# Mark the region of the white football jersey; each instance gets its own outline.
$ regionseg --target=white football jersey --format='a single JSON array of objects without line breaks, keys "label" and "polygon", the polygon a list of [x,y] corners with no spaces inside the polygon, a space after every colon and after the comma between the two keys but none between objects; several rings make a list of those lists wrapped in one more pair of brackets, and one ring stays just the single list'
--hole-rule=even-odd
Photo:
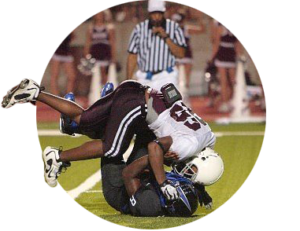
[{"label": "white football jersey", "polygon": [[[148,105],[148,114],[151,116],[148,116],[147,120],[149,127],[155,134],[159,138],[170,136],[172,137],[173,143],[169,150],[177,153],[179,157],[179,161],[187,159],[195,155],[200,152],[206,147],[213,147],[215,143],[216,139],[210,128],[208,124],[202,120],[199,116],[192,112],[181,100],[174,103],[170,108],[165,108],[163,111],[160,104],[159,106],[160,111],[156,109],[156,105],[154,104],[159,104],[159,100],[149,100]],[[154,113],[157,116],[153,116]]]}]

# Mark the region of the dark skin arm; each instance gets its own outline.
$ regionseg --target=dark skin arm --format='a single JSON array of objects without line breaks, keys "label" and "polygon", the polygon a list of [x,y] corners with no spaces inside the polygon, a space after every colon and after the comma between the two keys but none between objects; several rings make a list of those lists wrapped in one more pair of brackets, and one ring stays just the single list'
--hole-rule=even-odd
[{"label": "dark skin arm", "polygon": [[123,170],[122,175],[123,179],[128,195],[130,196],[134,195],[141,185],[140,181],[139,176],[147,167],[149,162],[148,161],[148,156],[144,156],[136,160],[129,165]]},{"label": "dark skin arm", "polygon": [[[141,185],[140,180],[140,174],[148,170],[149,164],[149,160],[148,155],[146,155],[133,162],[125,168],[124,169],[122,173],[123,180],[128,194],[130,196],[134,195]],[[172,152],[167,152],[164,156],[164,161],[171,162],[178,159],[178,155],[176,153]]]},{"label": "dark skin arm", "polygon": [[170,151],[166,151],[168,152],[164,155],[164,164],[168,166],[172,166],[171,165],[174,161],[179,159],[178,154]]},{"label": "dark skin arm", "polygon": [[[156,180],[159,185],[163,183],[166,179],[166,177],[164,169],[164,154],[162,149],[156,142],[152,142],[148,144],[149,162],[155,176]],[[164,148],[164,150],[169,150],[173,142],[171,137],[169,136],[161,138],[158,139]]]}]

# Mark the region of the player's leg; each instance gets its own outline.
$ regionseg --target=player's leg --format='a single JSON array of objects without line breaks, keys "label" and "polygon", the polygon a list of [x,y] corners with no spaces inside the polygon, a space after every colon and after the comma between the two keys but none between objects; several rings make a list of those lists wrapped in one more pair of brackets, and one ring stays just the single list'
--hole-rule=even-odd
[{"label": "player's leg", "polygon": [[[101,140],[93,140],[95,141],[88,142],[76,148],[71,149],[63,151],[56,148],[51,147],[47,147],[43,153],[43,157],[45,168],[44,174],[46,182],[52,187],[56,186],[57,182],[57,177],[59,176],[63,166],[68,166],[69,161],[73,161],[90,159],[102,157],[103,155],[103,144]],[[101,138],[106,126],[107,120],[109,116],[114,93],[112,93],[98,101],[88,109],[82,112],[80,116],[80,121],[78,129],[82,134],[85,134],[94,139],[98,139]],[[56,108],[57,99],[53,95],[41,94],[41,99],[49,104],[53,104]],[[68,101],[72,105],[72,101]]]},{"label": "player's leg", "polygon": [[[100,140],[96,140],[88,142],[76,148],[63,151],[55,151],[55,148],[50,149],[51,155],[44,151],[43,156],[45,167],[45,178],[47,183],[51,186],[50,182],[56,182],[57,175],[47,175],[47,169],[51,169],[56,165],[55,169],[60,169],[61,163],[72,161],[84,160],[103,157],[105,152],[106,153],[111,150],[109,157],[119,158],[121,153],[126,152],[134,133],[131,121],[135,121],[134,116],[139,114],[135,112],[141,111],[140,107],[126,118],[123,118],[127,110],[131,111],[131,107],[136,106],[137,95],[141,90],[136,82],[132,85],[139,88],[126,88],[126,86],[131,85],[131,82],[118,88],[125,88],[127,89],[124,91],[119,91],[119,95],[115,96],[115,92],[99,100],[87,110],[82,113],[79,126],[83,131],[105,130],[104,143]],[[108,123],[105,127],[103,122]],[[119,133],[116,131],[120,127]],[[53,99],[51,98],[46,100],[49,101]],[[109,122],[106,121],[109,116]],[[61,171],[57,171],[59,176],[60,172]],[[113,107],[116,110],[112,110]],[[123,121],[123,124],[119,124]]]},{"label": "player's leg", "polygon": [[65,99],[48,93],[46,92],[40,92],[40,93],[37,98],[37,101],[39,101],[51,107],[57,111],[67,116],[73,120],[77,123],[81,122],[80,121],[81,115],[83,113],[84,109],[80,106],[74,102]]},{"label": "player's leg", "polygon": [[64,151],[61,152],[59,156],[61,161],[66,162],[76,161],[83,160],[99,158],[103,157],[103,142],[100,140],[94,140],[85,143],[82,145],[78,147],[74,148]]},{"label": "player's leg", "polygon": [[[106,200],[110,206],[123,213],[128,213],[129,207],[129,196],[132,196],[137,190],[128,194],[125,188],[124,184],[125,180],[132,182],[126,175],[132,172],[129,168],[127,172],[123,171],[128,163],[129,165],[139,159],[146,156],[147,161],[148,158],[147,144],[155,138],[154,134],[149,130],[146,122],[143,126],[143,123],[136,132],[137,134],[135,141],[134,146],[129,158],[125,164],[122,157],[119,157],[122,159],[101,158],[101,163],[102,185],[103,193]],[[123,181],[122,174],[124,174],[123,177],[125,177]]]},{"label": "player's leg", "polygon": [[128,148],[136,129],[145,119],[146,114],[145,109],[146,102],[145,101],[145,89],[139,83],[135,82],[125,82],[116,89],[109,119],[108,120],[104,136],[104,154],[106,157],[113,158],[123,154]]},{"label": "player's leg", "polygon": [[159,197],[156,191],[149,180],[149,173],[148,169],[149,165],[147,145],[143,145],[144,143],[142,140],[143,137],[138,134],[134,149],[129,158],[127,162],[127,166],[122,173],[127,192],[130,198],[129,200],[130,210],[133,216],[151,217],[156,216],[163,215]]},{"label": "player's leg", "polygon": [[64,99],[54,95],[42,91],[44,87],[40,87],[37,83],[32,80],[28,79],[23,79],[20,84],[10,90],[7,94],[3,99],[2,103],[2,107],[7,108],[12,106],[17,103],[25,103],[29,102],[34,103],[38,101],[42,102],[48,105],[54,109],[62,113],[67,115],[71,118],[79,122],[81,113],[83,112],[83,108],[73,102]]},{"label": "player's leg", "polygon": [[61,173],[62,169],[70,166],[70,162],[73,161],[85,160],[90,159],[99,158],[103,156],[102,140],[95,140],[86,143],[76,148],[64,151],[60,149],[49,147],[46,148],[43,153],[42,156],[44,163],[44,175],[46,183],[51,187],[55,187],[57,184],[57,178]]},{"label": "player's leg", "polygon": [[101,158],[101,164],[102,184],[102,188],[104,197],[108,204],[115,209],[123,213],[129,213],[129,208],[128,204],[129,200],[129,196],[127,194],[122,177],[122,172],[126,165],[121,159],[119,160],[105,158]]},{"label": "player's leg", "polygon": [[137,190],[135,194],[131,196],[129,200],[130,202],[130,210],[133,216],[148,217],[156,217],[164,215],[161,204],[160,199],[156,190],[151,184],[152,183],[146,183],[141,185],[141,187]]}]

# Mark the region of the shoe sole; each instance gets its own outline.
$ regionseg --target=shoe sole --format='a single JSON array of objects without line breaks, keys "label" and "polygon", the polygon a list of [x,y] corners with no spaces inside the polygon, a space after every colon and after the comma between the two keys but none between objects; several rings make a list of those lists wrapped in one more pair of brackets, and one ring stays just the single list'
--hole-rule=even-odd
[{"label": "shoe sole", "polygon": [[[13,89],[3,98],[2,105],[3,108],[10,108],[8,107],[7,107],[10,103],[12,98],[16,92],[20,89],[23,89],[27,87],[30,81],[28,79],[24,79],[19,85],[14,88],[16,89]],[[15,104],[11,104],[13,105],[10,105],[10,107],[12,106]]]}]

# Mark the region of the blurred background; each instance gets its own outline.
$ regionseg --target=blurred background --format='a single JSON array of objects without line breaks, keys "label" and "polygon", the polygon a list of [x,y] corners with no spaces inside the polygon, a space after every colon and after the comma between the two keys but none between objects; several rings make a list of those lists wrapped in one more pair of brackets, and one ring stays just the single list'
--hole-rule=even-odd
[{"label": "blurred background", "polygon": [[[236,57],[237,65],[234,90],[230,100],[231,107],[226,110],[222,110],[221,106],[221,94],[220,75],[212,57],[213,51],[215,31],[217,26],[224,26],[209,16],[195,9],[179,4],[167,2],[165,17],[180,22],[180,16],[184,16],[184,22],[181,23],[191,28],[189,36],[190,48],[193,54],[193,58],[190,62],[190,68],[183,63],[179,63],[181,92],[184,92],[186,101],[191,108],[204,119],[208,121],[214,121],[222,123],[239,122],[260,122],[265,121],[265,104],[263,91],[259,75],[252,60],[246,50],[242,47],[241,56]],[[94,100],[100,97],[101,83],[99,79],[102,70],[87,72],[79,69],[83,61],[91,61],[85,58],[88,52],[86,52],[89,34],[90,29],[95,22],[95,17],[93,16],[80,25],[72,32],[66,32],[66,39],[58,47],[68,46],[68,50],[69,54],[72,58],[70,66],[62,64],[64,60],[55,59],[56,53],[49,63],[43,77],[42,85],[46,87],[46,90],[58,95],[62,96],[71,91],[75,94],[77,102],[84,107],[90,106]],[[113,71],[109,70],[112,65],[109,63],[105,68],[108,80],[117,84],[125,80],[126,72],[127,50],[131,34],[136,24],[148,18],[147,5],[148,1],[138,1],[115,6],[103,12],[103,24],[113,32],[114,37],[115,55],[113,62]],[[38,122],[46,122],[57,121],[59,115],[44,105],[38,103],[38,111],[37,116]],[[187,68],[191,69],[190,73],[185,72]],[[189,83],[187,83],[187,73],[189,76]],[[92,67],[98,66],[93,64]]]}]

